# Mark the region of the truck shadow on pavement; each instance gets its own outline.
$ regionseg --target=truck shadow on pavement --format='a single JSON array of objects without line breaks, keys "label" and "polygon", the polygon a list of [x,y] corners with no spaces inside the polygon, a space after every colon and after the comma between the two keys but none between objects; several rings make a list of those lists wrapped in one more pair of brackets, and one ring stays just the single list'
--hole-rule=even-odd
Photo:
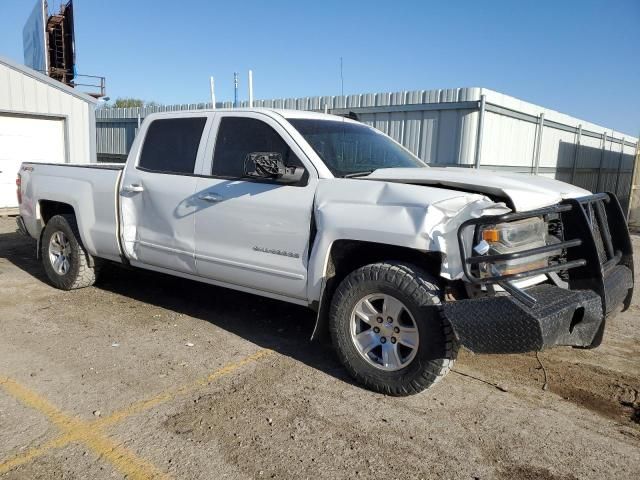
[{"label": "truck shadow on pavement", "polygon": [[[315,323],[315,312],[303,307],[258,296],[145,270],[128,268],[114,264],[106,264],[101,273],[99,280],[93,288],[101,289],[154,306],[208,322],[257,345],[285,355],[352,385],[357,385],[342,366],[330,346],[309,340]],[[35,258],[35,242],[17,233],[0,233],[0,258],[4,258],[39,281],[49,284],[40,261]]]}]

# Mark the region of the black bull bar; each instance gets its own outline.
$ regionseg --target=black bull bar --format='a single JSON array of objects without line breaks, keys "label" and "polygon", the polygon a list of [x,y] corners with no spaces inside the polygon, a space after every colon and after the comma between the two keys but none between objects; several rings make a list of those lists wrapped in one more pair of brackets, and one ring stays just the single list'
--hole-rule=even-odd
[{"label": "black bull bar", "polygon": [[[500,284],[508,294],[488,296],[445,303],[442,310],[453,328],[460,343],[476,353],[517,353],[542,350],[555,345],[565,345],[593,348],[601,343],[607,318],[621,305],[624,311],[629,307],[633,291],[633,252],[625,216],[615,195],[611,193],[600,193],[576,199],[568,199],[556,205],[528,212],[517,212],[468,220],[457,230],[464,274],[470,283],[480,285]],[[468,253],[464,240],[469,230],[474,229],[474,245],[478,243],[480,227],[532,217],[553,218],[561,222],[562,237],[560,242],[510,254],[478,255]],[[564,252],[547,266],[524,272],[492,277],[481,277],[477,265],[537,255],[557,251]],[[544,284],[522,289],[514,287],[510,282],[542,274],[555,275],[555,284]],[[560,271],[564,277],[562,282],[557,275]]]}]

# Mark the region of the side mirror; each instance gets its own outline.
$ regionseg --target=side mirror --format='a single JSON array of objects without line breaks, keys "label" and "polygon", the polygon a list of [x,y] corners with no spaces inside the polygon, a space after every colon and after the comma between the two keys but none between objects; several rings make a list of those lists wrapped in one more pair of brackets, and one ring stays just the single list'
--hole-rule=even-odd
[{"label": "side mirror", "polygon": [[247,155],[244,164],[244,176],[251,178],[271,179],[283,183],[297,183],[302,179],[304,172],[303,168],[285,165],[279,152],[252,152]]}]

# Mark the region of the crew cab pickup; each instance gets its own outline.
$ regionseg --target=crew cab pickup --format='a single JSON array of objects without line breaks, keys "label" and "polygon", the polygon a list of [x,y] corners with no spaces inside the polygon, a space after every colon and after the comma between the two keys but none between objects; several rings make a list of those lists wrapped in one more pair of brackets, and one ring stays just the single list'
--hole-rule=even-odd
[{"label": "crew cab pickup", "polygon": [[633,286],[632,249],[624,215],[614,194],[590,192],[549,178],[465,168],[431,168],[386,135],[353,119],[308,112],[261,109],[237,109],[154,114],[145,118],[125,164],[74,165],[23,163],[18,176],[19,230],[38,240],[38,253],[51,284],[65,290],[93,285],[105,261],[121,263],[307,306],[318,312],[313,338],[331,338],[339,357],[352,376],[370,389],[393,395],[414,394],[434,384],[450,370],[460,345],[478,353],[507,353],[536,351],[558,345],[591,348],[601,344],[606,321],[615,312],[629,307]]}]

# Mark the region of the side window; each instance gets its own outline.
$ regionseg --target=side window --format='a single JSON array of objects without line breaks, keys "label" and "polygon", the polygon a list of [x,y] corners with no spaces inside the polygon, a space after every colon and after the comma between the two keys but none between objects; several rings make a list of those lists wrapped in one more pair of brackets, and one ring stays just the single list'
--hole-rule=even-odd
[{"label": "side window", "polygon": [[146,134],[138,166],[145,169],[157,172],[185,174],[193,174],[199,145],[206,120],[203,116],[195,118],[179,118],[155,120],[150,125]]},{"label": "side window", "polygon": [[241,178],[244,174],[244,160],[250,152],[277,152],[281,154],[284,163],[288,166],[305,167],[278,133],[271,127],[262,121],[251,118],[235,117],[222,117],[218,131],[213,160],[212,175],[227,178]]}]

